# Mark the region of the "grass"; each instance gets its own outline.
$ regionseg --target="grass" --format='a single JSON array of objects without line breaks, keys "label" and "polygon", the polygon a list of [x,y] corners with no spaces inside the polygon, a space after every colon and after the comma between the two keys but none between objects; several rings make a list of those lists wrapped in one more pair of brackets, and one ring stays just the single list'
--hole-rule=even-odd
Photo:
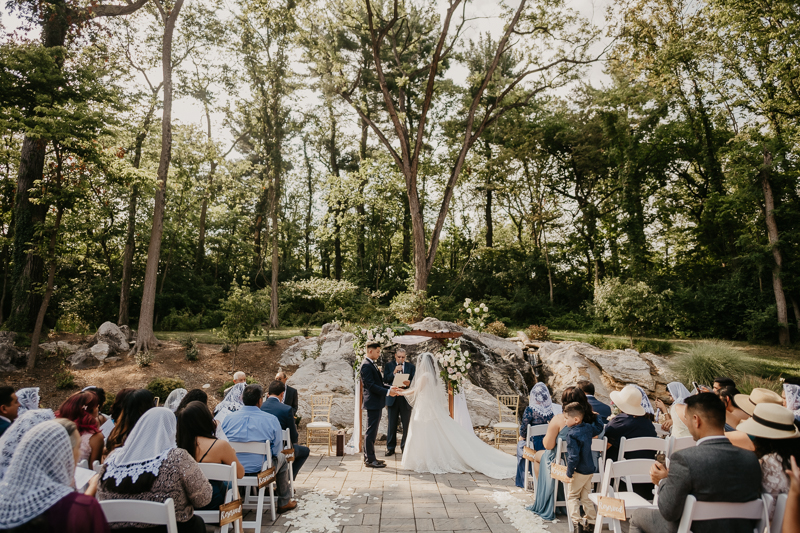
[{"label": "grass", "polygon": [[[166,332],[155,332],[155,336],[160,340],[171,341],[183,341],[190,335],[195,337],[197,343],[206,344],[216,344],[221,345],[225,343],[221,338],[214,334],[213,330],[208,329],[189,332],[182,331]],[[295,336],[302,335],[301,330],[305,328],[301,326],[294,327],[282,328],[275,330],[271,330],[271,338],[275,340],[290,338]],[[267,340],[267,335],[257,335],[244,342],[262,342]],[[311,336],[319,335],[322,328],[313,328],[309,328]]]}]

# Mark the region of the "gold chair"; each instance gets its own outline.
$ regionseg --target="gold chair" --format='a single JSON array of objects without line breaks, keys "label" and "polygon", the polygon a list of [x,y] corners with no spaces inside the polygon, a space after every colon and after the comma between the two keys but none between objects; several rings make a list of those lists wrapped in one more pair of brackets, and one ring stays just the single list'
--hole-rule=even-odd
[{"label": "gold chair", "polygon": [[333,395],[313,395],[311,398],[311,420],[306,427],[307,431],[307,443],[309,447],[313,444],[326,444],[322,441],[313,442],[314,438],[321,439],[324,435],[328,448],[328,455],[331,456],[331,445],[332,425],[330,422],[330,417]]},{"label": "gold chair", "polygon": [[[501,439],[507,438],[516,445],[519,435],[519,423],[517,414],[519,403],[519,396],[515,395],[497,395],[499,417],[499,421],[493,425],[494,433],[495,447],[499,449]],[[513,432],[513,437],[507,433]]]}]

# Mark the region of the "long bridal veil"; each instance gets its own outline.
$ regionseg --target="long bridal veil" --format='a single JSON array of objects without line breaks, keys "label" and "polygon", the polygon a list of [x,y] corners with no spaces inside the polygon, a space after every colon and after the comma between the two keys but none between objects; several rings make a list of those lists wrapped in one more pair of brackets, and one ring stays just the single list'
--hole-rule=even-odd
[{"label": "long bridal veil", "polygon": [[516,472],[516,458],[497,449],[483,442],[475,434],[451,418],[447,409],[447,398],[444,383],[439,374],[439,367],[433,355],[427,352],[420,356],[412,388],[403,393],[413,407],[407,442],[403,453],[402,468],[410,470],[440,474],[478,471],[492,478],[502,479],[513,477]]}]

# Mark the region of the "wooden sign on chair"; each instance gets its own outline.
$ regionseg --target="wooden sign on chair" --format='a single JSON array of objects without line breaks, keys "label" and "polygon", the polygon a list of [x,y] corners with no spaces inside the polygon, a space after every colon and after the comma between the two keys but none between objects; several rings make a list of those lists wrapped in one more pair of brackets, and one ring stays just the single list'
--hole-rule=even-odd
[{"label": "wooden sign on chair", "polygon": [[527,446],[523,446],[523,459],[530,461],[534,461],[536,452],[535,450]]},{"label": "wooden sign on chair", "polygon": [[220,505],[219,509],[220,509],[219,525],[224,526],[242,518],[243,516],[242,500],[236,500]]},{"label": "wooden sign on chair", "polygon": [[598,500],[598,515],[609,518],[625,521],[627,520],[624,500],[610,497],[605,497],[601,496]]},{"label": "wooden sign on chair", "polygon": [[568,466],[554,463],[550,465],[550,472],[551,478],[555,479],[564,483],[571,483],[571,478],[567,476],[567,467]]},{"label": "wooden sign on chair", "polygon": [[265,487],[275,481],[276,477],[275,472],[275,468],[271,467],[258,473],[257,478],[258,481],[257,486],[260,489]]}]

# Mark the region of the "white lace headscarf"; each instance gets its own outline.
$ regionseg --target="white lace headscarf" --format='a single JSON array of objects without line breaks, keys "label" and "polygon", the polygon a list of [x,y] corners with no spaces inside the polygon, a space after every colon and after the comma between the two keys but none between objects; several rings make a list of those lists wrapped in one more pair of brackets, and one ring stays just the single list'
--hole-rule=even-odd
[{"label": "white lace headscarf", "polygon": [[0,438],[0,479],[2,479],[11,462],[12,458],[22,439],[29,430],[40,423],[54,420],[55,416],[52,410],[48,409],[36,409],[27,411],[16,419],[13,423]]},{"label": "white lace headscarf", "polygon": [[545,418],[553,416],[552,399],[545,383],[539,382],[531,389],[529,399],[529,405],[532,410],[540,416]]},{"label": "white lace headscarf", "polygon": [[685,404],[685,400],[691,395],[690,391],[680,382],[672,382],[667,385],[667,388],[672,397],[674,401],[674,404],[679,405]]},{"label": "white lace headscarf", "polygon": [[643,388],[638,385],[634,384],[629,385],[636,388],[640,392],[642,396],[641,405],[645,410],[646,414],[650,415],[654,415],[655,413],[654,409],[646,393]]},{"label": "white lace headscarf", "polygon": [[37,425],[25,434],[0,484],[0,492],[3,496],[0,500],[0,529],[10,529],[26,523],[43,513],[64,497],[74,491],[72,487],[75,467],[71,440],[64,426],[54,421],[47,421]]},{"label": "white lace headscarf", "polygon": [[183,399],[189,392],[183,388],[179,388],[172,391],[167,398],[164,404],[164,407],[169,409],[173,412],[176,412],[180,404]]},{"label": "white lace headscarf", "polygon": [[793,412],[796,420],[800,421],[800,385],[790,384],[784,383],[783,386],[786,402],[786,407]]},{"label": "white lace headscarf", "polygon": [[39,408],[40,398],[39,391],[39,387],[32,387],[30,388],[24,388],[17,391],[16,395],[20,405],[18,413],[18,416],[30,410],[35,410]]},{"label": "white lace headscarf", "polygon": [[244,406],[242,399],[243,392],[246,386],[246,383],[238,383],[233,386],[226,395],[222,402],[221,402],[215,407],[214,414],[218,413],[224,409],[226,409],[231,412],[237,411]]},{"label": "white lace headscarf", "polygon": [[114,479],[118,485],[128,476],[134,484],[141,474],[148,473],[157,476],[162,463],[172,449],[176,448],[176,432],[177,426],[175,414],[165,407],[156,407],[149,410],[137,421],[123,446],[113,451],[106,460],[106,470],[102,480]]}]

